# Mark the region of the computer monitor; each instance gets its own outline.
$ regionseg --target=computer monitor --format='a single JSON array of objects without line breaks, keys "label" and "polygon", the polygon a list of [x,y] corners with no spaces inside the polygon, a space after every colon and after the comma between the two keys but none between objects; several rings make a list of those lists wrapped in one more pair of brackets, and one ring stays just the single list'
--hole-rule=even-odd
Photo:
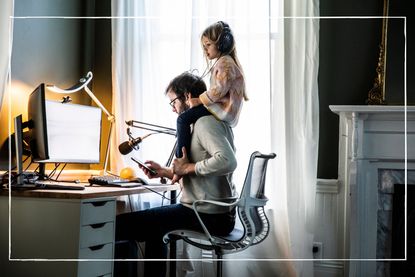
[{"label": "computer monitor", "polygon": [[36,162],[40,160],[45,160],[49,158],[48,145],[47,135],[46,110],[45,85],[42,83],[30,94],[28,102],[28,126],[31,131],[29,144],[32,154],[32,161]]},{"label": "computer monitor", "polygon": [[88,164],[99,163],[100,158],[101,118],[101,110],[96,107],[46,100],[45,95],[45,85],[41,84],[30,94],[28,104],[28,126],[31,131],[30,142],[29,142],[32,154],[32,161],[41,164],[43,169],[45,163],[77,163]]},{"label": "computer monitor", "polygon": [[15,131],[14,135],[15,141],[16,165],[16,172],[17,170],[16,179],[17,177],[16,182],[18,185],[23,184],[24,180],[23,171],[23,130],[22,115],[19,115],[15,117],[14,122]]}]

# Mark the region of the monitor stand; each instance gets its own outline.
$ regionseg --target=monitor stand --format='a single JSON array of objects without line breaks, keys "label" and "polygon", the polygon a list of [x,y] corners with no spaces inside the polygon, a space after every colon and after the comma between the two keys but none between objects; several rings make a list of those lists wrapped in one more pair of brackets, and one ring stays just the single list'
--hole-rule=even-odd
[{"label": "monitor stand", "polygon": [[34,184],[32,184],[28,181],[34,178],[34,173],[24,172],[23,169],[23,130],[24,128],[22,120],[22,115],[20,114],[14,118],[14,127],[15,131],[14,134],[15,142],[16,164],[16,178],[15,182],[10,181],[10,187],[18,189],[27,189],[34,188]]}]

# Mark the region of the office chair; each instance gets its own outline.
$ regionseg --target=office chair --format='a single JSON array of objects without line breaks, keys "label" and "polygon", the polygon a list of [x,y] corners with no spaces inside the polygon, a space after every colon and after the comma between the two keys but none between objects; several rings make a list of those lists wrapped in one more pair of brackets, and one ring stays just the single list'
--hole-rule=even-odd
[{"label": "office chair", "polygon": [[[188,230],[174,230],[166,234],[163,239],[165,243],[182,239],[186,242],[198,248],[215,252],[217,259],[217,277],[222,276],[222,258],[224,254],[229,254],[239,252],[251,246],[259,243],[267,237],[270,229],[269,222],[264,211],[264,207],[268,200],[264,194],[265,180],[268,160],[277,157],[274,153],[266,155],[256,151],[251,155],[243,187],[240,196],[233,203],[217,201],[203,200],[194,201],[193,208],[203,228],[203,232]],[[209,203],[222,206],[236,207],[243,229],[235,228],[228,236],[215,236],[210,234],[198,213],[197,206],[203,203]]]}]

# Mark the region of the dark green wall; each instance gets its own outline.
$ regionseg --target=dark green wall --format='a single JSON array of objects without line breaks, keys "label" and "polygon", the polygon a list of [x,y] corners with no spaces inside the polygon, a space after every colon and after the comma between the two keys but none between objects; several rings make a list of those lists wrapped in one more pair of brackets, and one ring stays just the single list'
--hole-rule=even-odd
[{"label": "dark green wall", "polygon": [[[337,18],[333,19],[320,19],[320,50],[319,87],[320,119],[320,130],[318,178],[337,178],[338,172],[338,116],[330,111],[329,105],[364,105],[369,91],[373,86],[376,75],[376,68],[378,61],[382,27],[382,19],[348,19]],[[389,27],[389,32],[388,47],[386,91],[386,99],[389,104],[403,104],[403,58],[402,54],[403,42],[402,24],[397,24],[399,20],[395,20]],[[320,0],[320,16],[383,16],[383,0],[352,0],[346,1],[334,0]],[[391,0],[391,15],[395,14],[404,15],[410,12],[409,5],[413,5],[410,0],[402,1]],[[413,47],[409,38],[408,39],[408,51],[407,64],[408,76],[412,76],[414,71],[413,62]],[[415,103],[414,83],[408,80],[408,103]],[[413,35],[413,31],[408,31],[408,37]]]},{"label": "dark green wall", "polygon": [[[111,74],[111,20],[47,18],[16,18],[14,22],[12,58],[11,63],[11,75],[12,83],[24,84],[28,94],[41,83],[55,84],[63,88],[70,87],[89,71],[93,71],[92,90],[110,112],[112,91]],[[15,0],[15,6],[14,13],[15,17],[31,17],[35,16],[60,17],[111,16],[111,0]],[[7,134],[8,128],[0,128],[0,170],[8,170],[8,153]],[[104,114],[101,143],[101,164],[90,166],[94,169],[102,169],[109,129],[109,125]],[[91,98],[84,92],[78,92],[71,95],[74,103],[91,104]],[[2,126],[8,126],[7,108],[1,107],[0,120]],[[59,99],[63,96],[47,92],[48,99]],[[12,94],[12,106],[23,101]],[[70,165],[69,168],[89,168],[89,165]],[[19,111],[25,120],[25,110]]]},{"label": "dark green wall", "polygon": [[[70,19],[66,20],[60,19],[24,18],[17,18],[14,20],[13,33],[13,44],[11,66],[11,70],[12,80],[17,80],[31,86],[35,87],[41,82],[52,83],[56,83],[63,87],[77,82],[82,72],[82,53],[81,40],[84,30],[82,27],[82,20]],[[43,16],[82,16],[84,13],[83,5],[81,0],[73,0],[69,1],[61,0],[15,0],[15,16],[20,17]]]}]

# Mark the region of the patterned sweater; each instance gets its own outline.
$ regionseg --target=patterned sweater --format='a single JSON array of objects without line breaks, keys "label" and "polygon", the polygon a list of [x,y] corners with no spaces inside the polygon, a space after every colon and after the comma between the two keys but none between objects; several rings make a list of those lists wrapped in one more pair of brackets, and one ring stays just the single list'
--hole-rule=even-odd
[{"label": "patterned sweater", "polygon": [[227,55],[219,58],[212,70],[210,81],[210,89],[199,96],[200,100],[207,109],[217,118],[228,123],[232,127],[236,126],[238,121],[244,98],[245,92],[245,83],[243,74],[231,56]]}]

